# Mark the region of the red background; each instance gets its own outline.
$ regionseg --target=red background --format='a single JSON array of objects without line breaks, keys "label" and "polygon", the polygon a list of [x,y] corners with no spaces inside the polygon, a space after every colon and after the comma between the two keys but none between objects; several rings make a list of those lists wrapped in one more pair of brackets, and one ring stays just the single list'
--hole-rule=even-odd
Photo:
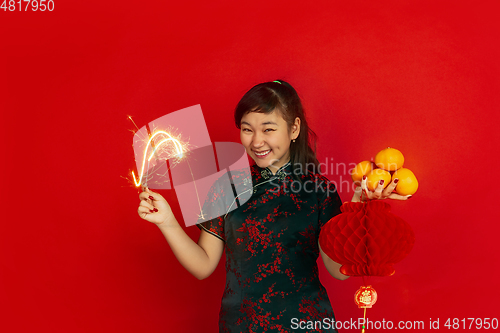
[{"label": "red background", "polygon": [[[418,238],[411,254],[396,266],[395,276],[371,280],[380,295],[376,306],[367,312],[370,320],[424,320],[440,318],[441,328],[448,317],[500,317],[497,306],[499,275],[497,197],[500,49],[497,1],[327,1],[308,3],[301,1],[182,2],[148,1],[55,1],[54,12],[0,12],[1,41],[0,45],[2,176],[0,251],[0,329],[6,332],[215,332],[224,284],[224,259],[210,278],[199,282],[177,262],[158,228],[137,216],[138,193],[124,178],[134,166],[131,129],[135,129],[126,117],[131,114],[139,127],[164,114],[195,104],[201,104],[212,141],[240,141],[231,116],[238,99],[254,84],[282,78],[294,85],[303,99],[312,127],[319,137],[319,161],[348,164],[371,158],[388,145],[404,152],[407,167],[414,171],[421,185],[416,195],[408,202],[391,202],[394,212],[410,222]],[[338,321],[363,316],[352,300],[361,279],[333,280],[321,265],[321,279],[328,290]],[[326,175],[336,182],[348,177],[342,169]],[[163,191],[180,217],[174,191]],[[345,184],[339,187],[342,200],[350,200],[351,194]],[[197,241],[199,230],[190,226],[185,231]]]}]

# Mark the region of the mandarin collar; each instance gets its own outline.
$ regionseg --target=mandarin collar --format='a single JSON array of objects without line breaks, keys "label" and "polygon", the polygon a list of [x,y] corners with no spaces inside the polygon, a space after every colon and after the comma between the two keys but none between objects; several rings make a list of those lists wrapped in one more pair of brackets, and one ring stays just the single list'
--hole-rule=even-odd
[{"label": "mandarin collar", "polygon": [[291,173],[291,164],[289,160],[287,163],[286,163],[278,169],[274,175],[273,174],[269,167],[264,168],[264,169],[259,167],[256,165],[257,169],[259,170],[260,174],[264,180],[267,180],[273,178],[279,178],[280,180],[284,180],[287,175],[287,174]]}]

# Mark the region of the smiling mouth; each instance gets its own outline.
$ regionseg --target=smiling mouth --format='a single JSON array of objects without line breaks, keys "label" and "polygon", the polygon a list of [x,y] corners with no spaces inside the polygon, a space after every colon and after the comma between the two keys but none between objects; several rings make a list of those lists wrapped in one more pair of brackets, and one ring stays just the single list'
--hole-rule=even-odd
[{"label": "smiling mouth", "polygon": [[259,152],[254,151],[254,154],[258,157],[264,157],[268,155],[271,151],[271,149],[265,151]]}]

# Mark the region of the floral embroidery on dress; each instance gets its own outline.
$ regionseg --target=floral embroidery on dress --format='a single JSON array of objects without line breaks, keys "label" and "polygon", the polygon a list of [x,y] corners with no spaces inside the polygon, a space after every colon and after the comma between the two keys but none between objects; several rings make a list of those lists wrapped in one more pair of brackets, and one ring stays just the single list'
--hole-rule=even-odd
[{"label": "floral embroidery on dress", "polygon": [[[327,178],[317,174],[293,175],[291,164],[287,163],[273,175],[269,168],[263,169],[256,166],[252,167],[253,192],[251,198],[240,207],[224,216],[198,224],[199,228],[207,231],[225,242],[226,265],[226,285],[222,298],[222,304],[219,316],[219,332],[292,332],[292,317],[301,320],[321,320],[335,317],[325,289],[320,282],[316,261],[319,255],[318,238],[320,229],[329,219],[340,213],[341,201],[333,183],[329,182]],[[325,330],[299,330],[303,332],[337,332],[333,329]],[[209,200],[223,197],[225,193],[214,193]],[[312,186],[308,189],[303,185],[309,182]],[[241,177],[241,182],[245,182],[246,177]]]}]

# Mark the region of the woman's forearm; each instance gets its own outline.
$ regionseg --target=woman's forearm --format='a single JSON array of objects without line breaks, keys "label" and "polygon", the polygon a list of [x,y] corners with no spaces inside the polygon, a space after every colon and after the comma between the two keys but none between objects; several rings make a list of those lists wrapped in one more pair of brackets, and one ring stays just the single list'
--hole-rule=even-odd
[{"label": "woman's forearm", "polygon": [[215,268],[213,262],[214,257],[211,259],[202,247],[192,240],[186,233],[176,220],[175,220],[167,224],[159,224],[158,226],[171,248],[175,256],[181,264],[184,267],[193,275],[200,280],[209,276]]}]

